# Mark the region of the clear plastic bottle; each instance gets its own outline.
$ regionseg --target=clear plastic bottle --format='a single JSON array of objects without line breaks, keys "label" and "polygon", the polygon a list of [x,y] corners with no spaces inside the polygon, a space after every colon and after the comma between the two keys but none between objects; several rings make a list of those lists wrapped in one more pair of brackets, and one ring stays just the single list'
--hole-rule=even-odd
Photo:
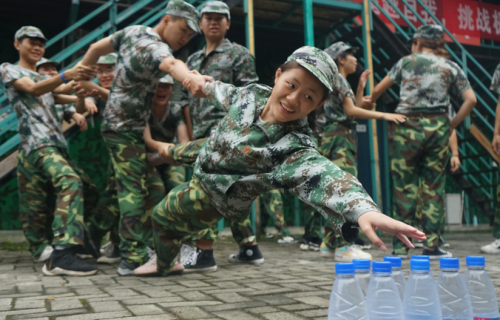
[{"label": "clear plastic bottle", "polygon": [[464,279],[470,296],[474,319],[489,320],[498,320],[500,316],[497,299],[493,285],[489,276],[485,269],[485,257],[466,256],[466,262],[468,269],[465,273]]},{"label": "clear plastic bottle", "polygon": [[370,273],[371,261],[367,259],[353,259],[352,262],[354,264],[355,274],[355,278],[357,281],[363,293],[363,296],[366,297],[366,293],[368,288],[368,286],[372,277]]},{"label": "clear plastic bottle", "polygon": [[369,320],[404,320],[403,309],[396,284],[391,276],[392,264],[389,262],[383,262],[373,261],[372,266],[373,276],[370,282],[367,293],[366,300],[367,311]]},{"label": "clear plastic bottle", "polygon": [[344,320],[348,319],[367,320],[365,303],[363,294],[355,278],[354,266],[353,263],[336,263],[335,268],[337,277],[333,285],[328,313],[328,320]]},{"label": "clear plastic bottle", "polygon": [[[430,263],[430,257],[426,255],[412,255],[412,258],[410,259],[425,260],[429,260]],[[433,274],[431,270],[429,270],[431,277],[432,275],[432,277],[434,281],[434,277]]]},{"label": "clear plastic bottle", "polygon": [[395,282],[401,299],[402,302],[404,297],[404,292],[406,284],[406,279],[402,271],[401,272],[402,263],[402,259],[399,257],[384,257],[384,261],[389,262],[391,263],[392,267],[392,273],[391,275]]},{"label": "clear plastic bottle", "polygon": [[441,271],[438,277],[437,284],[443,319],[444,320],[468,320],[473,319],[471,304],[470,299],[465,282],[459,272],[459,258],[440,258],[440,265]]},{"label": "clear plastic bottle", "polygon": [[406,284],[403,302],[404,315],[406,320],[442,320],[442,314],[436,285],[430,273],[430,261],[426,260],[412,259],[410,262],[411,273]]}]

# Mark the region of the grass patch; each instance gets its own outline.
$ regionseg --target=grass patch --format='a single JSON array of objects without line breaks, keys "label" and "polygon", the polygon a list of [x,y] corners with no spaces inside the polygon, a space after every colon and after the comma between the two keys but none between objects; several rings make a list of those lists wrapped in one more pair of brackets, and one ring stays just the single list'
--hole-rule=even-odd
[{"label": "grass patch", "polygon": [[4,242],[0,243],[0,250],[13,251],[28,251],[29,247],[29,246],[28,242],[19,243],[15,243],[9,240],[6,242]]}]

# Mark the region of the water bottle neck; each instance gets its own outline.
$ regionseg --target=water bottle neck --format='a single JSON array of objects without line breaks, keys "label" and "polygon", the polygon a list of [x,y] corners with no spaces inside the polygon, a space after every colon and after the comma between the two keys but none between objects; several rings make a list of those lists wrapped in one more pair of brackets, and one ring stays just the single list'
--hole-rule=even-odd
[{"label": "water bottle neck", "polygon": [[392,271],[393,273],[396,272],[400,272],[401,270],[401,268],[399,267],[392,267]]},{"label": "water bottle neck", "polygon": [[468,270],[481,271],[485,269],[485,267],[483,266],[468,266]]},{"label": "water bottle neck", "polygon": [[377,277],[390,277],[391,275],[391,273],[385,272],[374,272],[374,276]]},{"label": "water bottle neck", "polygon": [[349,279],[354,278],[354,274],[340,274],[342,275],[337,275],[337,278],[340,279]]},{"label": "water bottle neck", "polygon": [[355,273],[358,274],[363,274],[363,275],[365,274],[369,274],[370,272],[370,270],[366,270],[360,269],[359,270],[355,270]]},{"label": "water bottle neck", "polygon": [[411,273],[415,274],[424,275],[429,275],[430,273],[430,271],[428,270],[411,270]]},{"label": "water bottle neck", "polygon": [[442,268],[441,271],[447,273],[458,273],[459,269],[455,268]]}]

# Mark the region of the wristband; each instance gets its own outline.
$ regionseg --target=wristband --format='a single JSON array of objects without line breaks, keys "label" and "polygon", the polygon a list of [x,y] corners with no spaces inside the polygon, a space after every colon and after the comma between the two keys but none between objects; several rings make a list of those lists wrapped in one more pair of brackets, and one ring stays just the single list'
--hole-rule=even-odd
[{"label": "wristband", "polygon": [[67,83],[69,82],[65,79],[64,75],[64,71],[60,74],[61,76],[62,82],[66,84]]}]

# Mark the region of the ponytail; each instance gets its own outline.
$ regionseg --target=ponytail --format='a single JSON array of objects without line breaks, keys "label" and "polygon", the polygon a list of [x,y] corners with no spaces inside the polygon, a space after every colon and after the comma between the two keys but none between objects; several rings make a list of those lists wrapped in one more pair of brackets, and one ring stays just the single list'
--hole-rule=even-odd
[{"label": "ponytail", "polygon": [[431,40],[419,38],[416,40],[418,40],[417,45],[419,49],[422,48],[427,48],[431,49],[436,56],[442,57],[448,59],[450,59],[450,55],[448,51],[444,48],[445,44],[445,40]]}]

